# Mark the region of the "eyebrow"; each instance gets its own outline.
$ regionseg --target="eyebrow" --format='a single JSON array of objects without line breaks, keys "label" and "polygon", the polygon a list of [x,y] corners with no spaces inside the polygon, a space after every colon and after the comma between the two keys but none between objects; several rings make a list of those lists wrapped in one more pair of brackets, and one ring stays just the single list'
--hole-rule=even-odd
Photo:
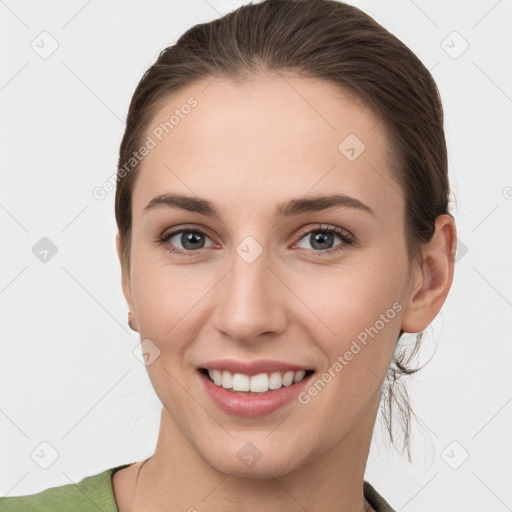
[{"label": "eyebrow", "polygon": [[[298,198],[277,204],[275,215],[277,217],[290,217],[304,213],[320,211],[335,207],[340,207],[356,209],[370,214],[374,216],[377,215],[369,206],[357,199],[343,194],[335,194],[331,195],[322,195],[306,198]],[[166,207],[185,210],[209,217],[221,217],[220,213],[210,201],[196,197],[178,194],[165,193],[154,197],[147,205],[144,210],[147,211],[160,207]]]}]

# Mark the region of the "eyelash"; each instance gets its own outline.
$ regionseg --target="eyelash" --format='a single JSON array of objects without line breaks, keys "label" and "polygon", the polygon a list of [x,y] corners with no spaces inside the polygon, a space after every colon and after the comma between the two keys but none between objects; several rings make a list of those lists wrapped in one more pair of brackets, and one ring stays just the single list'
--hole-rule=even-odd
[{"label": "eyelash", "polygon": [[[328,225],[321,225],[321,226],[301,232],[298,241],[299,241],[307,235],[315,233],[325,233],[337,235],[343,242],[334,248],[325,250],[311,250],[314,254],[319,256],[332,254],[345,249],[347,245],[355,245],[355,238],[346,231],[337,227]],[[208,235],[203,231],[199,229],[190,227],[192,228],[183,228],[161,236],[157,237],[157,243],[160,245],[166,244],[171,238],[178,234],[185,232],[199,234],[208,237]],[[199,253],[203,250],[201,249],[194,251],[178,249],[167,245],[166,249],[173,253],[186,256],[190,256],[195,253]]]}]

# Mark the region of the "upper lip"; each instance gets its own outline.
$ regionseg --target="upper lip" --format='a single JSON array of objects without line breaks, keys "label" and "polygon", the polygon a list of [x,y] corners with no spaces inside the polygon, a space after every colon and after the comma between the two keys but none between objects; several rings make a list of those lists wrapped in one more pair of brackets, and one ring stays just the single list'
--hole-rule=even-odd
[{"label": "upper lip", "polygon": [[301,365],[288,362],[273,360],[241,361],[230,359],[221,359],[206,362],[200,365],[199,368],[204,368],[208,370],[213,370],[228,371],[232,373],[237,373],[251,376],[263,373],[282,372],[292,371],[296,372],[301,370],[306,371],[313,369]]}]

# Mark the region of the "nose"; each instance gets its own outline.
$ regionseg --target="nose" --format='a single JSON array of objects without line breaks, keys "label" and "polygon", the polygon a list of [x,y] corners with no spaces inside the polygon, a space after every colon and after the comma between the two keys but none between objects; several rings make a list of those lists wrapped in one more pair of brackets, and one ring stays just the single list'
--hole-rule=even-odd
[{"label": "nose", "polygon": [[286,330],[286,287],[273,267],[272,262],[264,249],[252,262],[250,252],[258,249],[253,246],[246,252],[239,246],[239,251],[233,251],[230,269],[222,280],[216,287],[215,304],[211,319],[215,328],[225,336],[242,343],[257,342],[277,336]]}]

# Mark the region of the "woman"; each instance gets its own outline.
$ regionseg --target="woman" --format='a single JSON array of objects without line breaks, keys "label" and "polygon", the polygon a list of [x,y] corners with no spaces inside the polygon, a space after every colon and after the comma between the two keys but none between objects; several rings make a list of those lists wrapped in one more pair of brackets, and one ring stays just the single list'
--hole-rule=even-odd
[{"label": "woman", "polygon": [[267,0],[259,4],[244,6],[218,20],[192,27],[145,73],[132,98],[120,151],[116,196],[117,248],[123,273],[122,288],[129,307],[129,325],[140,334],[148,375],[163,406],[159,436],[154,455],[144,461],[115,467],[81,481],[28,496],[0,500],[0,510],[93,510],[129,512],[171,510],[281,510],[393,511],[392,507],[363,477],[379,405],[394,398],[388,382],[407,369],[405,356],[395,360],[401,334],[421,332],[437,317],[453,280],[456,228],[448,207],[449,190],[442,107],[435,81],[420,61],[405,45],[359,9],[331,0]]}]

